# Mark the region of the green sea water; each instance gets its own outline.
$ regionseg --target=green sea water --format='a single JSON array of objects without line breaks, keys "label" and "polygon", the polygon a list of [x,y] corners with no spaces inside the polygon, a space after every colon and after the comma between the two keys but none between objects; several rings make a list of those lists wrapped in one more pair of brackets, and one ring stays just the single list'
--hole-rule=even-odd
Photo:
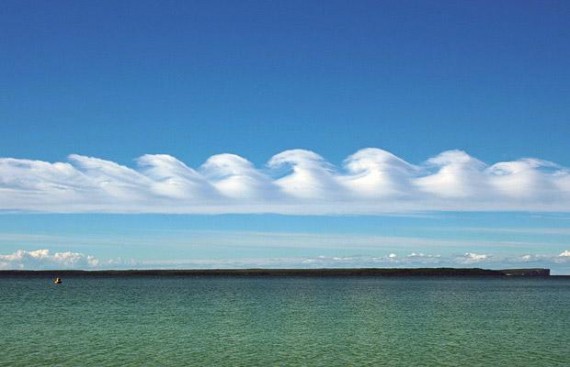
[{"label": "green sea water", "polygon": [[275,278],[151,277],[107,278],[69,277],[59,286],[44,278],[0,278],[0,366],[570,366],[570,280],[566,279],[352,278]]}]

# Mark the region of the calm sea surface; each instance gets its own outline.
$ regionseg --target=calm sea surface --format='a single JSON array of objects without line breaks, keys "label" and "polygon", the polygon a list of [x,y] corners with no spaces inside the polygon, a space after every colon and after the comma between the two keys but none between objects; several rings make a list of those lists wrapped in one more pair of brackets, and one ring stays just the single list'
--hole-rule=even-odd
[{"label": "calm sea surface", "polygon": [[30,278],[0,278],[0,366],[351,366],[570,366],[570,279],[513,279],[345,278],[218,278],[214,277],[110,278],[69,277],[60,285],[52,284],[50,279]]}]

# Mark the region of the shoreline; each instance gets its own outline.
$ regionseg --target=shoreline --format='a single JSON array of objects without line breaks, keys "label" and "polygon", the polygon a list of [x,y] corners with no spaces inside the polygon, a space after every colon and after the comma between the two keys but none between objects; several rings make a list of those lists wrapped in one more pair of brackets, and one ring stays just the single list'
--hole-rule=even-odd
[{"label": "shoreline", "polygon": [[494,278],[517,277],[557,277],[550,275],[550,269],[542,268],[510,269],[495,270],[475,268],[332,268],[310,269],[265,269],[188,269],[110,270],[0,270],[0,278],[5,277],[64,277],[68,276],[75,277],[490,277]]}]

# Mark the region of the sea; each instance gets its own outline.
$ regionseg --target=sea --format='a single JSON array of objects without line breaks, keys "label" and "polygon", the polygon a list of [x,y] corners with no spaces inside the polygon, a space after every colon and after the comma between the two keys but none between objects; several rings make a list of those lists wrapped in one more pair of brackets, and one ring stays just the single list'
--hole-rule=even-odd
[{"label": "sea", "polygon": [[46,277],[18,277],[0,278],[0,366],[439,366],[570,366],[570,278],[500,278],[342,277],[322,278],[300,277],[147,277],[100,277],[74,276],[65,278],[59,286]]}]

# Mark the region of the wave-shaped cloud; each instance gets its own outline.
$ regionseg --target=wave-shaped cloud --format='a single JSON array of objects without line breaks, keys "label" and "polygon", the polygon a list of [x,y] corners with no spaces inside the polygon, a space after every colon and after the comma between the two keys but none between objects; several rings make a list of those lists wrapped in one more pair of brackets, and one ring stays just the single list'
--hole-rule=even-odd
[{"label": "wave-shaped cloud", "polygon": [[336,167],[314,152],[298,149],[285,151],[272,157],[265,168],[257,168],[245,158],[232,154],[213,155],[200,167],[193,169],[174,157],[162,154],[143,156],[137,159],[135,169],[106,160],[73,154],[66,162],[51,162],[0,157],[0,210],[8,211],[145,213],[264,213],[329,215],[334,214],[375,214],[420,211],[570,211],[570,170],[555,163],[533,158],[526,158],[489,165],[459,150],[446,151],[419,164],[412,164],[386,151],[367,147],[348,157],[341,167]]}]

